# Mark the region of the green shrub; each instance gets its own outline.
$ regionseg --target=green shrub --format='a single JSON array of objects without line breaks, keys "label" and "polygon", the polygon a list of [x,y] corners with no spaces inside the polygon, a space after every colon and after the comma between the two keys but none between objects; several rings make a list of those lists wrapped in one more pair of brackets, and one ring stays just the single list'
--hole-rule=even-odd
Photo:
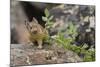
[{"label": "green shrub", "polygon": [[[54,38],[55,41],[66,49],[67,49],[71,50],[79,55],[81,54],[84,55],[83,60],[84,61],[94,61],[95,59],[95,52],[94,48],[91,48],[88,50],[85,49],[89,46],[86,44],[85,44],[82,46],[77,46],[74,44],[72,43],[75,41],[75,37],[76,37],[78,33],[77,34],[77,29],[75,25],[73,25],[70,21],[69,26],[69,28],[65,31],[67,32],[62,33],[64,32],[60,32],[58,33],[56,38]],[[67,35],[68,33],[68,37],[65,38],[64,35],[66,34]]]},{"label": "green shrub", "polygon": [[[95,61],[95,49],[93,48],[91,48],[87,50],[85,49],[89,46],[88,45],[84,43],[85,44],[81,46],[77,46],[73,43],[75,42],[75,37],[76,37],[78,33],[77,32],[77,27],[71,22],[70,21],[68,27],[65,32],[63,32],[59,31],[57,35],[55,36],[57,37],[52,38],[50,35],[47,41],[49,42],[47,43],[51,43],[52,41],[56,41],[54,42],[59,43],[57,44],[61,46],[65,49],[67,49],[72,51],[78,54],[79,55],[83,55],[83,61]],[[48,31],[51,27],[52,29],[52,25],[54,24],[52,21],[52,20],[54,16],[51,16],[49,11],[47,10],[49,9],[45,9],[44,14],[45,12],[45,16],[42,17],[42,20],[46,22],[45,27]],[[66,36],[67,34],[67,38]]]},{"label": "green shrub", "polygon": [[42,16],[42,20],[46,22],[45,27],[47,30],[51,28],[53,24],[52,20],[54,16],[52,15],[51,17],[50,13],[47,8],[46,8],[44,12],[45,14],[45,16]]}]

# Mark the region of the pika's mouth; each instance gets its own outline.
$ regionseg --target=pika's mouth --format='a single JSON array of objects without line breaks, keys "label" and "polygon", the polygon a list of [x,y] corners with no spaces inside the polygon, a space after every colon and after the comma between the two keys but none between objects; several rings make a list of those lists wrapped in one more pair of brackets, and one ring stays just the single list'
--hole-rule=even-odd
[{"label": "pika's mouth", "polygon": [[37,31],[34,31],[31,33],[36,34],[37,34]]}]

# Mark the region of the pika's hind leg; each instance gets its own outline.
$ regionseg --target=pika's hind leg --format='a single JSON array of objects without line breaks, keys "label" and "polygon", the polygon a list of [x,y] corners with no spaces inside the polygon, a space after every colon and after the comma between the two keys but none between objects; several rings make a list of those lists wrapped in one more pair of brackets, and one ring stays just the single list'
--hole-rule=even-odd
[{"label": "pika's hind leg", "polygon": [[38,48],[41,49],[42,49],[42,40],[38,40],[37,42],[38,44]]}]

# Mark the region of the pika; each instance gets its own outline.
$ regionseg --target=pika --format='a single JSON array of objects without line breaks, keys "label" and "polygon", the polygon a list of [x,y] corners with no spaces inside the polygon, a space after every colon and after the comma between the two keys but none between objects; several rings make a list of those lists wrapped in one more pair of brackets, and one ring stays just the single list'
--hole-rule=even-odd
[{"label": "pika", "polygon": [[37,42],[39,50],[40,49],[42,48],[43,40],[45,40],[48,36],[48,31],[44,28],[38,23],[37,19],[35,19],[34,16],[31,22],[29,22],[25,21],[25,25],[29,33],[29,41],[32,43]]}]

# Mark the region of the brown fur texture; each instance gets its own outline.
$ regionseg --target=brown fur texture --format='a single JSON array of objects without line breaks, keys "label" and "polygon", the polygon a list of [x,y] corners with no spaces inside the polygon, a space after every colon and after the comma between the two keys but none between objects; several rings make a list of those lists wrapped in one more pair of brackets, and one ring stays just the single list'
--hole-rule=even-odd
[{"label": "brown fur texture", "polygon": [[42,27],[34,17],[33,16],[33,20],[31,22],[27,22],[26,20],[25,24],[27,29],[29,33],[29,38],[30,42],[35,42],[35,40],[38,44],[38,48],[42,49],[40,48],[42,48],[43,40],[47,38],[48,34],[46,29]]}]

